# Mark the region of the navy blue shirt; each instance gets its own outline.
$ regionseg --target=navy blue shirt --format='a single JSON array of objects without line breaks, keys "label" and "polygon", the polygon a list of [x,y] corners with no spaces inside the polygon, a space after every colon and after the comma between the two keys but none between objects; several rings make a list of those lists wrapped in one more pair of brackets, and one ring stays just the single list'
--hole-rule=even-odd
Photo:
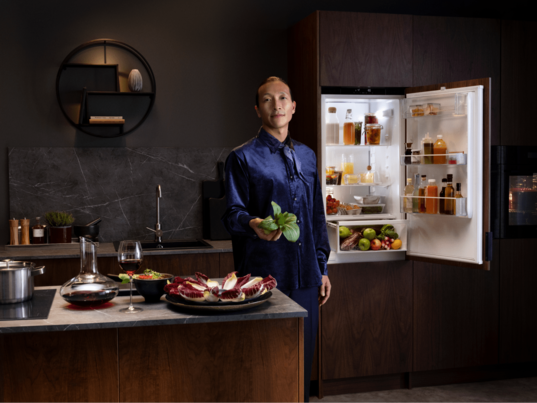
[{"label": "navy blue shirt", "polygon": [[[288,290],[322,285],[322,275],[327,275],[327,262],[330,251],[322,195],[317,170],[315,153],[311,149],[289,137],[282,143],[262,128],[257,136],[232,151],[226,160],[226,189],[227,209],[222,220],[232,239],[235,268],[241,275],[250,274],[264,277],[270,274],[277,280],[279,289]],[[270,242],[259,239],[249,224],[250,220],[270,216],[274,217],[271,201],[278,204],[283,212],[295,213],[300,231],[300,238],[295,242],[290,242],[282,235],[278,241]]]}]

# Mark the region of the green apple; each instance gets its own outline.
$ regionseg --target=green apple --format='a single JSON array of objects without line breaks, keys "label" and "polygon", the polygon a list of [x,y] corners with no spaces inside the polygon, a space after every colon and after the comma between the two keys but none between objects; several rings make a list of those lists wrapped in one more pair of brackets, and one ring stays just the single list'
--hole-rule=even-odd
[{"label": "green apple", "polygon": [[366,238],[370,241],[376,237],[376,233],[375,230],[371,229],[372,228],[368,228],[364,230],[363,233],[364,238]]},{"label": "green apple", "polygon": [[364,238],[360,239],[360,240],[358,245],[360,250],[365,251],[369,250],[370,246],[370,242],[368,239]]}]

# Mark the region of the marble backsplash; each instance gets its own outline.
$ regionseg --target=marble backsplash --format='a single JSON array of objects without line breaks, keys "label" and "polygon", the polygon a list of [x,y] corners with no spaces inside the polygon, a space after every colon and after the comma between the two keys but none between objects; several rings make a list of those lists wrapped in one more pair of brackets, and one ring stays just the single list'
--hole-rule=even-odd
[{"label": "marble backsplash", "polygon": [[202,212],[201,181],[218,179],[217,162],[225,160],[232,148],[167,148],[161,147],[139,148],[70,148],[14,147],[9,149],[9,191],[10,217],[21,218],[32,218],[31,225],[35,225],[35,217],[40,216],[43,223],[45,212],[57,210],[71,212],[75,219],[75,225],[82,225],[101,216],[99,242],[108,242],[126,239],[154,239],[154,234],[145,227],[154,228],[156,220],[156,188],[160,183],[162,190],[160,205],[161,224],[165,239],[202,238]]}]

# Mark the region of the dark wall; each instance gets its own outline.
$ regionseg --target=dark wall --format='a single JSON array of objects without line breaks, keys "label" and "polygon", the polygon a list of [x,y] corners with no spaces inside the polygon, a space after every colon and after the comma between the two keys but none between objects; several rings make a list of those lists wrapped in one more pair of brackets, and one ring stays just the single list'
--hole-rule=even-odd
[{"label": "dark wall", "polygon": [[[286,3],[245,0],[152,0],[98,0],[82,2],[69,0],[2,0],[0,10],[0,220],[0,245],[8,241],[8,186],[7,147],[146,147],[234,147],[256,134],[259,122],[253,109],[253,94],[258,83],[269,75],[287,76],[286,29],[317,9],[329,10],[440,15],[457,15],[512,18],[527,18],[516,14],[516,6],[507,11],[503,5],[480,7],[482,2],[470,1],[459,7],[424,1],[410,4],[394,0],[377,3],[366,3],[349,0],[297,0]],[[60,111],[55,98],[55,79],[59,66],[68,53],[84,42],[99,38],[112,38],[129,44],[143,54],[153,68],[157,84],[157,96],[155,106],[150,116],[138,130],[124,137],[105,139],[88,136],[69,125]]]}]

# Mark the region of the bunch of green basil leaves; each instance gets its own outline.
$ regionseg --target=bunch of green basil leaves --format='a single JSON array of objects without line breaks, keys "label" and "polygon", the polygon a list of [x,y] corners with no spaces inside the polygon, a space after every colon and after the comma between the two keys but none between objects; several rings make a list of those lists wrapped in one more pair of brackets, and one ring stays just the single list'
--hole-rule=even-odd
[{"label": "bunch of green basil leaves", "polygon": [[274,219],[270,215],[262,221],[258,226],[259,228],[263,229],[264,233],[268,234],[273,231],[280,229],[287,240],[291,242],[296,242],[300,235],[300,230],[296,222],[296,215],[286,212],[281,214],[281,207],[273,201],[271,202],[274,212]]}]

